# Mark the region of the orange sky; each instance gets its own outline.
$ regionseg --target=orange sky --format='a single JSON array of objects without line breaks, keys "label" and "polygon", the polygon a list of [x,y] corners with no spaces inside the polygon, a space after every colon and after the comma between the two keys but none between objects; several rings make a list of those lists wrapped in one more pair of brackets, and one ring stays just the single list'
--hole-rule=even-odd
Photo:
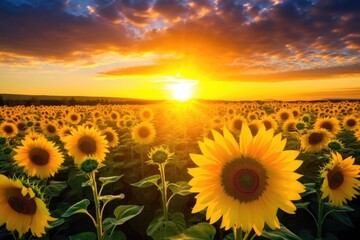
[{"label": "orange sky", "polygon": [[45,1],[5,0],[0,2],[0,93],[79,96],[103,96],[154,99],[164,99],[173,98],[173,85],[182,82],[190,85],[193,98],[235,100],[264,100],[268,99],[291,100],[308,100],[330,98],[360,98],[360,5],[359,1],[279,1],[259,0],[253,1],[201,0],[109,1],[89,0]]}]

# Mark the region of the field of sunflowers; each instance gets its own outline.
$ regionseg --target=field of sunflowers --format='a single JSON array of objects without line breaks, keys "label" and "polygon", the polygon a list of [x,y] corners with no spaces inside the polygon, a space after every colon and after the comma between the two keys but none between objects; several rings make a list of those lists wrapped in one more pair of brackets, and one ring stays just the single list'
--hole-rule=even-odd
[{"label": "field of sunflowers", "polygon": [[195,101],[182,103],[169,101],[160,103],[143,105],[7,106],[0,106],[0,239],[50,239],[55,240],[74,239],[126,239],[133,240],[150,239],[159,240],[192,239],[205,240],[218,239],[231,240],[274,239],[349,239],[349,234],[357,234],[360,224],[360,162],[360,105],[357,101],[321,102],[246,102],[200,103]]}]

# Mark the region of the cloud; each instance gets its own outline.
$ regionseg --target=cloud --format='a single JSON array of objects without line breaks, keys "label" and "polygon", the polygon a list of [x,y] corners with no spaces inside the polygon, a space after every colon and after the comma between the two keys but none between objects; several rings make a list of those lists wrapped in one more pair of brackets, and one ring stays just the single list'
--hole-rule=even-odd
[{"label": "cloud", "polygon": [[[154,53],[160,58],[151,65],[146,65],[115,69],[100,74],[126,76],[152,74],[156,75],[181,73],[186,76],[195,78],[201,75],[204,79],[224,81],[278,81],[332,77],[345,74],[359,74],[355,67],[360,65],[360,2],[351,0],[336,1],[332,0],[321,1],[307,0],[286,0],[278,2],[267,0],[239,1],[221,0],[217,1],[203,0],[176,1],[164,0],[145,1],[115,0],[104,0],[82,1],[92,6],[83,5],[81,14],[74,14],[63,1],[19,1],[15,4],[5,0],[0,2],[0,51],[10,56],[16,54],[41,58],[68,61],[75,61],[85,55],[93,55],[111,51],[124,55],[136,53]],[[86,7],[91,7],[94,12],[86,12]],[[167,55],[175,56],[168,60]]]}]

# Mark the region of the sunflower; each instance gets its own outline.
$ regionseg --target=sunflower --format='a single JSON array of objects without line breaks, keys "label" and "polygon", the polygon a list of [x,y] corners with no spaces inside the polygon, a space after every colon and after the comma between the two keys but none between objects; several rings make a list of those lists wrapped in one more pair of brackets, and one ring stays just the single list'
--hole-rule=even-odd
[{"label": "sunflower", "polygon": [[322,195],[323,199],[328,197],[330,205],[338,206],[342,206],[347,203],[347,200],[352,200],[355,196],[360,194],[360,181],[356,178],[360,178],[360,165],[354,165],[355,160],[351,155],[345,159],[337,152],[332,152],[331,154],[332,156],[330,161],[321,171],[321,177],[324,179],[321,187]]},{"label": "sunflower", "polygon": [[318,129],[314,129],[310,130],[306,134],[301,137],[301,148],[306,152],[318,152],[327,147],[327,145],[332,136],[331,135],[328,131],[322,128]]},{"label": "sunflower", "polygon": [[247,120],[243,117],[239,115],[235,116],[230,120],[230,121],[228,125],[229,130],[233,133],[237,135],[241,132],[242,126],[243,124],[247,122]]},{"label": "sunflower", "polygon": [[4,122],[0,124],[0,135],[4,137],[8,137],[10,138],[14,137],[18,134],[18,130],[16,125],[13,123],[8,122]]},{"label": "sunflower", "polygon": [[71,131],[75,128],[73,127],[68,125],[64,125],[64,126],[58,129],[58,134],[60,138],[61,141],[64,142],[66,136],[71,135]]},{"label": "sunflower", "polygon": [[342,123],[343,123],[343,127],[348,130],[354,130],[358,128],[359,124],[359,120],[353,115],[348,115],[344,117]]},{"label": "sunflower", "polygon": [[144,121],[151,121],[153,119],[154,115],[153,111],[149,108],[143,108],[142,110],[141,108],[139,115],[141,120]]},{"label": "sunflower", "polygon": [[341,140],[334,138],[336,139],[331,139],[327,144],[328,149],[330,149],[332,151],[336,151],[340,150],[344,148],[344,145]]},{"label": "sunflower", "polygon": [[101,130],[101,134],[106,136],[105,137],[105,138],[108,142],[109,147],[115,147],[119,144],[119,140],[117,132],[111,127],[104,128],[106,129]]},{"label": "sunflower", "polygon": [[31,177],[36,176],[42,179],[47,178],[54,175],[58,170],[62,163],[63,163],[64,159],[58,148],[50,141],[43,137],[41,137],[34,140],[28,138],[22,141],[22,146],[18,146],[14,151],[16,152],[14,159],[19,167],[23,167],[27,175]]},{"label": "sunflower", "polygon": [[42,124],[42,132],[45,134],[43,135],[50,136],[56,136],[58,131],[58,127],[57,125],[53,123],[48,122],[44,124]]},{"label": "sunflower", "polygon": [[264,123],[264,125],[266,129],[266,130],[273,129],[275,132],[278,128],[278,124],[274,118],[275,117],[273,117],[269,115],[270,116],[265,116],[260,120],[263,125]]},{"label": "sunflower", "polygon": [[320,118],[316,119],[314,126],[314,129],[324,128],[325,129],[331,134],[334,136],[336,136],[341,130],[341,128],[340,123],[338,119],[334,117],[329,117],[327,118]]},{"label": "sunflower", "polygon": [[283,123],[287,120],[294,117],[293,116],[293,115],[291,110],[287,109],[283,109],[285,108],[281,109],[276,113],[276,117],[278,121],[278,122],[282,124]]},{"label": "sunflower", "polygon": [[134,142],[139,144],[146,145],[151,144],[154,140],[156,135],[156,131],[154,125],[149,122],[144,121],[135,125],[132,129],[132,138],[134,141]]},{"label": "sunflower", "polygon": [[27,132],[28,128],[28,127],[25,121],[21,120],[20,119],[17,123],[16,121],[16,126],[19,132],[20,133],[26,134],[25,133]]},{"label": "sunflower", "polygon": [[65,145],[65,149],[67,149],[70,156],[74,157],[75,164],[79,165],[84,160],[88,158],[92,158],[97,160],[100,162],[104,161],[107,152],[109,152],[108,147],[108,141],[106,140],[104,135],[101,135],[101,132],[93,128],[84,127],[79,125],[76,129],[71,130],[71,135],[64,137]]},{"label": "sunflower", "polygon": [[171,159],[174,154],[175,153],[170,152],[169,147],[165,145],[163,145],[161,146],[152,148],[148,154],[148,156],[150,160],[146,161],[146,163],[151,164],[166,164]]},{"label": "sunflower", "polygon": [[283,123],[282,128],[285,134],[286,133],[295,133],[297,132],[296,123],[297,125],[297,120],[292,118],[291,118],[287,120]]},{"label": "sunflower", "polygon": [[206,218],[213,224],[222,217],[221,227],[228,229],[232,227],[240,228],[246,232],[250,232],[253,227],[257,235],[261,235],[265,223],[272,229],[281,228],[277,215],[277,210],[280,209],[288,213],[295,214],[296,207],[291,201],[301,199],[299,193],[304,192],[306,188],[297,180],[302,176],[294,172],[303,162],[295,159],[300,152],[292,150],[284,150],[286,139],[282,139],[281,134],[273,135],[274,130],[266,130],[262,124],[256,136],[253,136],[248,126],[244,123],[238,143],[227,128],[223,129],[224,134],[213,131],[215,141],[205,138],[199,144],[202,154],[190,154],[191,159],[199,167],[187,169],[192,178],[189,182],[191,192],[197,193],[196,200],[192,213],[199,212],[206,208]]},{"label": "sunflower", "polygon": [[77,113],[73,112],[69,112],[66,116],[66,118],[67,122],[73,125],[76,125],[80,123],[82,119],[81,120],[81,116]]},{"label": "sunflower", "polygon": [[110,112],[109,115],[110,119],[113,121],[118,121],[120,118],[120,116],[118,112],[114,110]]},{"label": "sunflower", "polygon": [[26,140],[24,141],[29,140],[34,140],[40,138],[45,138],[45,136],[44,135],[37,132],[31,131],[30,132],[26,134],[24,139]]},{"label": "sunflower", "polygon": [[253,120],[255,121],[251,121],[248,125],[249,128],[253,136],[255,136],[258,132],[260,128],[260,126],[263,124],[258,120]]},{"label": "sunflower", "polygon": [[1,208],[0,221],[0,226],[6,223],[6,229],[9,231],[17,231],[20,237],[31,229],[32,235],[39,237],[46,233],[45,229],[50,227],[47,221],[53,221],[57,219],[51,217],[49,211],[41,197],[37,196],[31,187],[25,187],[19,179],[15,180],[8,179],[5,175],[0,174],[0,204]]}]

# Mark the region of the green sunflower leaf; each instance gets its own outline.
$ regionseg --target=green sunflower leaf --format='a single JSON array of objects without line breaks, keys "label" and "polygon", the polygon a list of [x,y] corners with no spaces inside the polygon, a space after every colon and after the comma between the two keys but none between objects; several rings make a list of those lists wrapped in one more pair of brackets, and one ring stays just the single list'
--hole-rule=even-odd
[{"label": "green sunflower leaf", "polygon": [[120,194],[118,195],[105,195],[100,197],[99,199],[105,203],[107,203],[113,200],[118,199],[124,199],[125,195],[124,194]]},{"label": "green sunflower leaf", "polygon": [[64,181],[50,181],[49,183],[44,189],[46,196],[52,197],[56,197],[60,195],[61,191],[62,191],[68,186],[66,182]]},{"label": "green sunflower leaf", "polygon": [[273,230],[269,229],[264,229],[262,233],[262,236],[273,240],[302,240],[301,238],[292,232],[283,225],[281,224],[280,228],[278,229]]},{"label": "green sunflower leaf", "polygon": [[178,194],[184,196],[191,194],[190,190],[189,192],[190,187],[187,182],[183,181],[180,181],[175,183],[171,183],[168,185],[169,189],[174,193],[172,194]]},{"label": "green sunflower leaf", "polygon": [[123,175],[119,175],[121,176],[115,176],[103,177],[99,177],[100,182],[101,181],[103,186],[104,186],[111,183],[118,181]]},{"label": "green sunflower leaf", "polygon": [[90,203],[90,201],[88,199],[84,199],[76,203],[70,207],[69,207],[67,211],[60,216],[62,217],[69,217],[77,213],[82,213],[87,212],[87,208]]},{"label": "green sunflower leaf", "polygon": [[144,207],[145,206],[131,205],[122,205],[117,207],[114,211],[115,218],[108,218],[104,219],[103,224],[104,230],[107,231],[109,230],[113,227],[124,224],[127,221],[133,218],[139,214],[140,214]]},{"label": "green sunflower leaf", "polygon": [[140,182],[133,183],[130,185],[143,188],[145,187],[148,187],[152,185],[158,186],[158,184],[157,183],[160,178],[160,175],[156,174],[158,175],[153,175],[145,178],[139,181]]}]

